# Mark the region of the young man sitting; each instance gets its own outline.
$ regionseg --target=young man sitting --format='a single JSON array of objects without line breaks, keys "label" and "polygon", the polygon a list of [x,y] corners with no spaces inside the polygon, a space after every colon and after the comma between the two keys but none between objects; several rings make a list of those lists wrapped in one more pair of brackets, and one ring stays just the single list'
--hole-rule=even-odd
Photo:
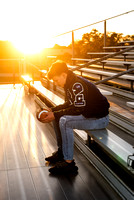
[{"label": "young man sitting", "polygon": [[69,70],[65,62],[59,61],[55,61],[50,68],[47,75],[48,79],[52,79],[57,86],[64,88],[65,92],[65,103],[54,107],[50,108],[42,122],[45,123],[53,121],[55,131],[57,140],[58,151],[52,154],[53,155],[44,159],[49,162],[55,164],[48,171],[53,174],[60,173],[77,172],[78,169],[73,158],[74,150],[74,140],[73,129],[85,130],[102,129],[108,125],[109,121],[109,104],[105,96],[102,95],[97,87],[92,83],[86,79],[82,77],[78,76]]}]

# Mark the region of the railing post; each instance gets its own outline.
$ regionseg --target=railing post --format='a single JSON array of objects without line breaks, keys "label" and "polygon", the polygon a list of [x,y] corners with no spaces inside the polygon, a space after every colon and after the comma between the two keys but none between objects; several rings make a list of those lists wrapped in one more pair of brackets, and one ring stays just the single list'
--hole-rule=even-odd
[{"label": "railing post", "polygon": [[15,80],[16,82],[15,77],[15,63],[14,61],[12,65],[13,67],[13,86],[15,89]]},{"label": "railing post", "polygon": [[23,68],[23,72],[25,75],[26,71],[26,56],[24,54],[24,59]]},{"label": "railing post", "polygon": [[[74,31],[72,31],[72,58],[74,58]],[[73,66],[74,64],[75,60],[74,62],[73,60]]]},{"label": "railing post", "polygon": [[21,79],[21,73],[22,75],[21,68],[21,56],[19,56],[19,82]]},{"label": "railing post", "polygon": [[56,86],[54,82],[53,83],[53,90],[56,91]]},{"label": "railing post", "polygon": [[106,47],[106,19],[104,22],[104,47]]}]

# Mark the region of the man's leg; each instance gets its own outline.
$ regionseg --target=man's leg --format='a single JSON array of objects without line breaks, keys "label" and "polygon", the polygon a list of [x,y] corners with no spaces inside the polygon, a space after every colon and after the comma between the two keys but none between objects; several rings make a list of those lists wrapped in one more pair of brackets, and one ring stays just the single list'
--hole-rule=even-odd
[{"label": "man's leg", "polygon": [[64,116],[60,118],[59,123],[60,130],[62,138],[62,147],[64,159],[62,162],[57,162],[54,166],[49,169],[49,172],[53,174],[62,173],[77,173],[78,169],[78,168],[75,164],[74,160],[73,160],[74,142],[73,128],[74,129],[88,130],[95,129],[100,129],[104,128],[108,125],[109,119],[109,117],[108,116],[104,118],[98,119],[88,119],[84,117],[81,115],[77,116]]},{"label": "man's leg", "polygon": [[59,121],[55,120],[54,119],[53,124],[54,128],[57,142],[58,149],[61,149],[62,151],[62,139],[60,130],[59,125]]},{"label": "man's leg", "polygon": [[62,137],[62,147],[64,158],[67,162],[68,160],[72,161],[73,160],[74,142],[73,128],[74,129],[85,130],[89,130],[102,129],[106,127],[108,125],[109,121],[109,116],[104,117],[99,119],[91,118],[85,118],[83,115],[75,116],[66,115],[66,116],[61,117],[59,123],[60,128]]},{"label": "man's leg", "polygon": [[45,158],[45,160],[50,162],[51,164],[55,164],[56,162],[61,161],[63,160],[62,145],[62,139],[60,130],[59,125],[59,121],[55,120],[54,119],[53,124],[54,128],[57,141],[58,151],[54,152],[51,156]]}]

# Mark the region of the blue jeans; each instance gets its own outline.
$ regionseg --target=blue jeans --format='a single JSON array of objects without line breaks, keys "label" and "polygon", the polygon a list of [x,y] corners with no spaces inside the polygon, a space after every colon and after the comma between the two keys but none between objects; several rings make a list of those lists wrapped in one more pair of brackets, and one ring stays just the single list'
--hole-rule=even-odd
[{"label": "blue jeans", "polygon": [[57,140],[57,144],[60,150],[62,148],[63,155],[65,160],[73,160],[74,146],[74,140],[73,129],[86,130],[90,130],[101,129],[106,128],[109,122],[109,115],[108,115],[105,117],[97,119],[95,118],[86,118],[82,115],[73,116],[71,115],[65,115],[60,118],[59,122],[55,120],[54,122],[53,122]]}]

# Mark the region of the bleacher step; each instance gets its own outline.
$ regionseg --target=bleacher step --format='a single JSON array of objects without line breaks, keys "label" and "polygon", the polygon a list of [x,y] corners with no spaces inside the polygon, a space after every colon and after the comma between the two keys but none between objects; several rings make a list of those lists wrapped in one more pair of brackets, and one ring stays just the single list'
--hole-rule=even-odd
[{"label": "bleacher step", "polygon": [[134,102],[128,102],[125,104],[129,107],[134,108]]}]

